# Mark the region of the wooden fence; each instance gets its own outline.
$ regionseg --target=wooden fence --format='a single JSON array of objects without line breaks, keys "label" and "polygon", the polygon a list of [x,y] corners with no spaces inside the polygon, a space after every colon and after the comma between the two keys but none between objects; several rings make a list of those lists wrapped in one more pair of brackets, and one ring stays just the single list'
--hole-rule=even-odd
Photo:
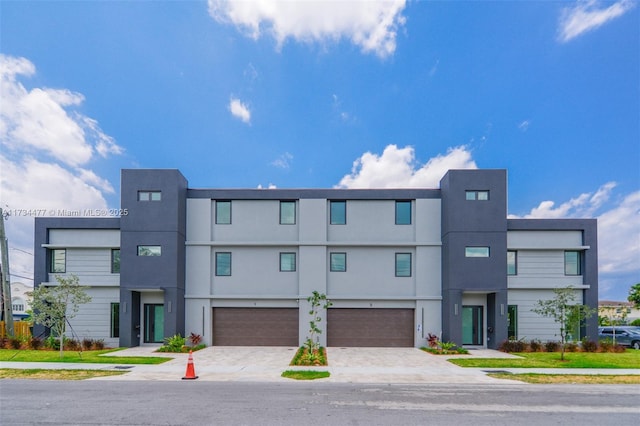
[{"label": "wooden fence", "polygon": [[[24,321],[14,321],[14,336],[23,336],[30,337],[31,335],[30,326],[31,328],[31,323]],[[0,320],[0,338],[6,337],[5,322]]]}]

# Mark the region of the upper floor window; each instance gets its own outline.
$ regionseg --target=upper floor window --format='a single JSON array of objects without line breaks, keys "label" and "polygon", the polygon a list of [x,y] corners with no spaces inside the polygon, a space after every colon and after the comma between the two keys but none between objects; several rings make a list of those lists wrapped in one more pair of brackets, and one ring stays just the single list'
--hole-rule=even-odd
[{"label": "upper floor window", "polygon": [[396,253],[395,258],[395,277],[410,277],[412,268],[411,263],[411,253]]},{"label": "upper floor window", "polygon": [[18,312],[16,311],[20,311],[21,312],[25,310],[25,307],[23,299],[17,298],[12,301],[12,310]]},{"label": "upper floor window", "polygon": [[507,275],[517,275],[517,252],[515,251],[507,251]]},{"label": "upper floor window", "polygon": [[161,191],[139,191],[138,194],[138,201],[161,201]]},{"label": "upper floor window", "polygon": [[489,257],[490,253],[489,247],[465,247],[465,257],[485,257],[483,258]]},{"label": "upper floor window", "polygon": [[66,249],[53,249],[50,253],[50,267],[49,272],[54,273],[66,273]]},{"label": "upper floor window", "polygon": [[411,225],[411,215],[412,217],[411,206],[412,205],[411,201],[396,201],[396,210],[395,221],[396,225]]},{"label": "upper floor window", "polygon": [[484,201],[489,200],[489,191],[487,190],[467,190],[466,193],[466,200],[475,200]]},{"label": "upper floor window", "polygon": [[346,272],[346,253],[330,253],[330,272]]},{"label": "upper floor window", "polygon": [[330,201],[330,224],[335,225],[342,225],[346,224],[346,201]]},{"label": "upper floor window", "polygon": [[214,255],[216,256],[215,267],[215,276],[231,276],[231,262],[232,258],[230,252],[218,252]]},{"label": "upper floor window", "polygon": [[292,272],[296,271],[296,253],[280,253],[280,272]]},{"label": "upper floor window", "polygon": [[280,201],[280,224],[296,224],[296,205],[295,201]]},{"label": "upper floor window", "polygon": [[216,201],[216,219],[215,224],[231,224],[231,201]]},{"label": "upper floor window", "polygon": [[111,273],[120,273],[120,249],[112,249],[111,252]]},{"label": "upper floor window", "polygon": [[565,265],[565,275],[581,275],[580,258],[580,252],[576,251],[565,251],[564,255],[565,259],[564,263]]},{"label": "upper floor window", "polygon": [[161,246],[151,245],[139,245],[141,246],[137,246],[137,255],[140,256],[161,256]]}]

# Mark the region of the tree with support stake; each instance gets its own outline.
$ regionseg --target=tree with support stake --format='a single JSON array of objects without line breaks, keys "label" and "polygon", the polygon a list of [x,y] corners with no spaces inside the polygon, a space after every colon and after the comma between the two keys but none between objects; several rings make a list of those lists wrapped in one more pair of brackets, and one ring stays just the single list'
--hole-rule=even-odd
[{"label": "tree with support stake", "polygon": [[72,275],[68,277],[55,276],[59,285],[48,287],[42,285],[36,288],[31,294],[33,300],[32,305],[34,322],[49,328],[59,338],[60,346],[60,357],[63,358],[64,338],[67,322],[71,319],[75,317],[79,310],[80,305],[91,302],[91,298],[86,292],[86,287],[80,286],[78,276]]}]

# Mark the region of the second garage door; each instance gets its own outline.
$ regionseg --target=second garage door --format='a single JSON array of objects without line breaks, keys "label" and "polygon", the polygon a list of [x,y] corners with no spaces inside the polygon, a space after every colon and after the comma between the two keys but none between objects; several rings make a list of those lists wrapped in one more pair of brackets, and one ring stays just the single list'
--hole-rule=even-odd
[{"label": "second garage door", "polygon": [[213,308],[213,345],[218,346],[298,346],[298,308]]},{"label": "second garage door", "polygon": [[414,323],[414,309],[357,309],[333,308],[328,310],[327,319],[327,346],[332,347],[414,347],[413,327]]}]

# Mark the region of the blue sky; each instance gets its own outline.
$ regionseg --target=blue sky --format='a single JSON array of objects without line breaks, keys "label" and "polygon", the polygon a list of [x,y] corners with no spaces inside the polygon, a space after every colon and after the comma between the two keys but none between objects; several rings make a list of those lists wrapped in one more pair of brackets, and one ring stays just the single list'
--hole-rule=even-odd
[{"label": "blue sky", "polygon": [[[506,168],[509,176],[509,212],[512,217],[598,217],[600,230],[600,298],[625,300],[630,286],[640,280],[640,9],[635,1],[622,0],[615,2],[483,2],[297,2],[72,2],[0,1],[1,94],[0,113],[2,206],[9,209],[91,208],[118,207],[120,168],[179,168],[193,187],[434,187],[448,168]],[[15,281],[31,277],[32,217],[11,217],[7,223]]]}]

